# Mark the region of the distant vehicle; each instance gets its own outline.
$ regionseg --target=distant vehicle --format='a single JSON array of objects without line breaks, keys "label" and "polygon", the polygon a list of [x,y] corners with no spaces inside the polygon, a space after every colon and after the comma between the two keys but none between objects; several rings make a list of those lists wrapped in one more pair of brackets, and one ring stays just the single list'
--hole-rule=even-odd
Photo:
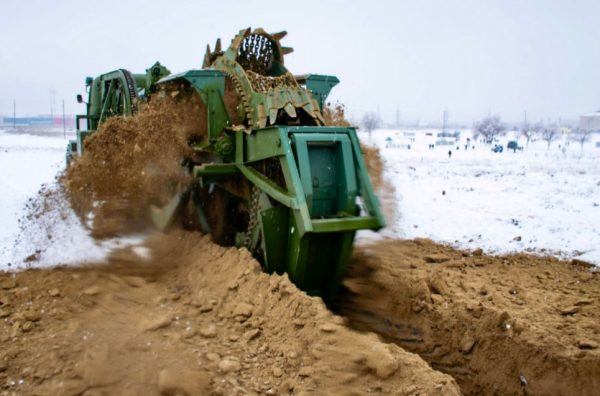
[{"label": "distant vehicle", "polygon": [[460,137],[460,131],[458,131],[450,132],[444,131],[437,134],[437,137],[444,138],[450,138],[459,139]]},{"label": "distant vehicle", "polygon": [[491,150],[496,153],[502,153],[503,151],[503,146],[498,144],[496,144]]},{"label": "distant vehicle", "polygon": [[523,151],[523,147],[518,145],[518,142],[516,141],[509,141],[507,145],[507,150],[513,149],[513,152],[519,151]]},{"label": "distant vehicle", "polygon": [[385,148],[405,148],[409,150],[411,149],[411,146],[410,141],[414,141],[414,139],[410,139],[409,142],[404,143],[403,141],[399,143],[395,141],[391,137],[387,137],[385,140],[386,144],[385,143]]},{"label": "distant vehicle", "polygon": [[452,140],[442,139],[440,139],[435,142],[436,147],[437,146],[452,145],[453,145],[456,143]]}]

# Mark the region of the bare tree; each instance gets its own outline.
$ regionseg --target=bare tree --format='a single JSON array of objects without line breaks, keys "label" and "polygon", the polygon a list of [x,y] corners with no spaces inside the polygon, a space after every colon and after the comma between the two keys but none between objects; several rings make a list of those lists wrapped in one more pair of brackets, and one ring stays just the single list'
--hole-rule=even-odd
[{"label": "bare tree", "polygon": [[522,135],[526,140],[526,146],[528,147],[530,140],[534,137],[537,132],[539,128],[539,126],[530,124],[531,123],[525,122],[521,128],[520,133],[521,137]]},{"label": "bare tree", "polygon": [[547,142],[548,150],[550,147],[551,143],[555,141],[559,138],[560,134],[560,132],[558,126],[554,125],[549,125],[545,126],[541,126],[538,132],[538,133],[540,137],[543,141]]},{"label": "bare tree", "polygon": [[475,123],[473,134],[473,138],[483,137],[486,143],[492,143],[496,137],[504,135],[506,132],[506,125],[502,123],[499,116],[489,116],[484,118],[479,122]]},{"label": "bare tree", "polygon": [[592,135],[598,131],[587,129],[578,128],[574,130],[570,133],[569,139],[571,140],[579,143],[581,147],[581,150],[583,150],[583,147],[586,142],[589,141]]},{"label": "bare tree", "polygon": [[377,114],[373,113],[367,113],[363,116],[362,123],[363,127],[368,131],[369,135],[369,139],[371,139],[371,135],[372,131],[378,128],[381,124],[381,120]]}]

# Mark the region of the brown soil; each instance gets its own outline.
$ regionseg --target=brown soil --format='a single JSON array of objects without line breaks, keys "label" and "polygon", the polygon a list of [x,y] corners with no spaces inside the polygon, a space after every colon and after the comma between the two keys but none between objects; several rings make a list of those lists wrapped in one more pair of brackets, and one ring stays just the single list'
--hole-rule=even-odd
[{"label": "brown soil", "polygon": [[326,103],[323,110],[323,117],[326,125],[331,126],[339,126],[346,127],[350,126],[350,122],[345,118],[345,106],[341,103],[337,102],[335,103]]},{"label": "brown soil", "polygon": [[[132,117],[112,117],[102,123],[98,130],[85,140],[85,155],[70,166],[63,180],[73,208],[83,218],[93,217],[92,233],[97,237],[105,237],[147,226],[151,205],[164,206],[175,194],[184,190],[190,183],[189,173],[183,166],[184,159],[192,159],[196,162],[214,161],[213,157],[190,148],[190,143],[206,143],[207,133],[207,109],[194,89],[182,86],[169,86],[165,91],[153,96],[149,103],[141,105],[138,113]],[[226,79],[224,101],[226,109],[233,123],[238,124],[244,121],[238,114],[239,98],[230,79]]]},{"label": "brown soil", "polygon": [[452,375],[458,382],[464,394],[594,395],[600,387],[600,274],[586,265],[561,261],[551,258],[520,255],[493,257],[458,251],[423,239],[410,241],[388,240],[357,249],[346,283],[348,291],[341,299],[340,313],[348,318],[353,328],[375,332],[408,350],[417,353],[430,363],[432,367]]},{"label": "brown soil", "polygon": [[196,93],[183,89],[165,95],[155,95],[150,103],[143,106],[135,117],[113,117],[104,122],[96,132],[85,140],[85,155],[77,160],[69,169],[64,180],[71,202],[77,213],[84,216],[91,212],[95,218],[93,230],[96,236],[107,236],[129,229],[138,222],[147,220],[150,204],[164,204],[177,192],[189,183],[188,174],[181,165],[182,159],[193,155],[188,142],[201,140],[206,134],[206,109]]},{"label": "brown soil", "polygon": [[344,326],[344,319],[329,312],[320,299],[309,297],[295,288],[286,276],[266,275],[245,249],[219,247],[197,233],[178,231],[168,235],[156,234],[147,241],[152,257],[145,260],[128,249],[113,254],[110,265],[0,273],[0,392],[5,394],[55,395],[163,394],[167,395],[240,394],[459,394],[456,384],[451,377],[433,370],[419,357],[393,344],[382,343],[374,334],[361,334]]}]

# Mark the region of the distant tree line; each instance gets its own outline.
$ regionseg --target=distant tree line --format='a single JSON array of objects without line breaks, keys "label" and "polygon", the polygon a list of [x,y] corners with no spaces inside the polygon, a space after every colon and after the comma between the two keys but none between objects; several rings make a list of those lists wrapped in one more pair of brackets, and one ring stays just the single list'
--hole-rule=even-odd
[{"label": "distant tree line", "polygon": [[[526,139],[526,146],[528,146],[531,140],[538,139],[546,142],[548,147],[561,136],[561,127],[557,124],[547,124],[541,123],[532,124],[525,122],[519,131],[519,135]],[[475,123],[473,131],[473,136],[477,139],[482,138],[485,143],[492,144],[498,137],[506,135],[507,127],[501,120],[499,116],[488,116]],[[592,135],[600,131],[579,128],[575,128],[568,133],[568,140],[579,143],[582,149],[585,143],[591,139]]]},{"label": "distant tree line", "polygon": [[364,128],[369,134],[369,140],[371,137],[372,131],[380,127],[382,122],[378,114],[374,113],[365,113],[362,120],[362,125]]}]

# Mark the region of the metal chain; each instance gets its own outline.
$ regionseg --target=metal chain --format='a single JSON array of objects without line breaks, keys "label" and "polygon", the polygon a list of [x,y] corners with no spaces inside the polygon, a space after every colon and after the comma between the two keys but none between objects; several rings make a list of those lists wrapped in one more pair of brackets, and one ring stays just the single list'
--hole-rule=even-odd
[{"label": "metal chain", "polygon": [[255,186],[252,186],[250,204],[248,209],[249,211],[249,216],[248,227],[245,233],[244,238],[244,244],[250,251],[251,245],[252,234],[258,223],[258,215],[259,205],[260,189]]},{"label": "metal chain", "polygon": [[130,99],[132,112],[135,113],[137,112],[137,103],[136,101],[137,97],[137,93],[135,87],[134,79],[130,72],[124,69],[120,69],[120,70],[123,74],[126,82],[126,87],[129,94]]}]

